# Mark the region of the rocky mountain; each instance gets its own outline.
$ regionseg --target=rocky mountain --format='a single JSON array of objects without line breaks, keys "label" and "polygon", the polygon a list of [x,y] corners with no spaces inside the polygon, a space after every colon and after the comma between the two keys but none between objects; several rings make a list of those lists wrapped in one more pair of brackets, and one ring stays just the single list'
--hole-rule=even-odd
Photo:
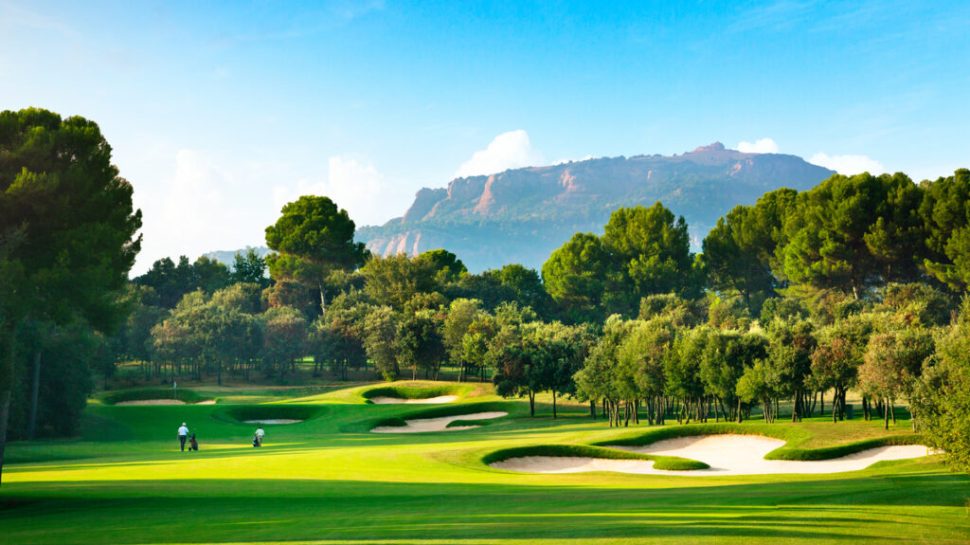
[{"label": "rocky mountain", "polygon": [[516,262],[539,269],[550,253],[578,231],[600,232],[612,211],[621,206],[651,205],[658,200],[687,220],[695,248],[718,219],[736,204],[751,204],[765,192],[784,186],[803,191],[835,173],[791,155],[743,153],[716,143],[672,156],[652,155],[593,159],[550,166],[519,168],[487,176],[476,176],[453,179],[445,188],[421,189],[404,215],[381,226],[359,227],[357,238],[376,254],[387,255],[404,252],[414,254],[441,247],[457,254],[472,272]]}]

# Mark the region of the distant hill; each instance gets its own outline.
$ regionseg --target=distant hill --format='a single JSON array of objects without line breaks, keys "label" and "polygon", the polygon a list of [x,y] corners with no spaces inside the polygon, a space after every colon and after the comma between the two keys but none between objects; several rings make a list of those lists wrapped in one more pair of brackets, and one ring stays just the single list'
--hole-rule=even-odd
[{"label": "distant hill", "polygon": [[[234,250],[226,250],[214,251],[203,254],[203,256],[220,262],[231,268],[234,264],[236,253],[245,253],[251,247],[246,247],[246,248]],[[265,257],[270,251],[268,248],[260,246],[254,248],[260,256]]]},{"label": "distant hill", "polygon": [[809,189],[835,172],[809,163],[794,155],[741,153],[716,143],[682,154],[669,156],[655,155],[593,159],[550,166],[519,168],[487,176],[476,176],[453,179],[445,188],[421,189],[404,215],[381,226],[359,227],[356,237],[380,256],[404,252],[413,255],[433,248],[444,248],[458,255],[473,273],[515,262],[538,269],[551,253],[578,231],[600,232],[612,211],[621,206],[651,205],[658,200],[687,220],[695,249],[719,217],[738,204],[751,204],[765,192],[784,186],[799,190]]}]

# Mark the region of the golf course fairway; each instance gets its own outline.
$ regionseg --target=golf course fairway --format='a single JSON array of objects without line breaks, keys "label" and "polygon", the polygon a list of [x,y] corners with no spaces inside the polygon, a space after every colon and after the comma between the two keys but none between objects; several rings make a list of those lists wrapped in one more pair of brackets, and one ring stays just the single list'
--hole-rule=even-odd
[{"label": "golf course fairway", "polygon": [[[698,543],[774,544],[970,543],[970,477],[946,470],[939,455],[880,462],[858,471],[816,475],[796,474],[709,476],[704,479],[616,473],[533,474],[494,469],[487,462],[505,451],[558,448],[563,452],[617,452],[616,457],[642,455],[608,447],[612,444],[634,446],[685,434],[744,433],[787,441],[776,456],[835,457],[881,444],[919,444],[905,419],[885,432],[881,423],[856,419],[835,424],[825,417],[793,423],[698,424],[609,428],[604,420],[591,420],[584,405],[561,404],[557,420],[542,396],[531,418],[527,401],[499,399],[488,385],[452,384],[457,400],[446,405],[372,404],[361,394],[378,384],[339,388],[312,395],[261,391],[248,396],[200,392],[218,398],[215,405],[110,405],[94,401],[86,408],[82,436],[76,440],[20,442],[9,445],[0,490],[0,544],[304,544],[395,543],[517,544]],[[371,433],[372,428],[392,422],[490,412],[509,413],[475,428],[429,433]],[[263,448],[252,448],[253,425],[243,420],[292,419],[304,421],[267,427]],[[200,452],[179,452],[175,430],[183,420],[199,438]]]}]

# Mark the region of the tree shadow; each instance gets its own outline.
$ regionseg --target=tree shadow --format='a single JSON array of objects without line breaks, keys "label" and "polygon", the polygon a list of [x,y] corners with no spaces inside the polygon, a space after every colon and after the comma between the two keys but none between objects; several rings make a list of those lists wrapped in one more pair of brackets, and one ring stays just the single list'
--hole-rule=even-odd
[{"label": "tree shadow", "polygon": [[318,480],[240,479],[58,483],[8,483],[0,491],[0,523],[6,543],[101,543],[134,544],[194,541],[221,542],[272,542],[302,540],[345,540],[362,543],[383,540],[462,542],[469,539],[495,543],[515,537],[565,541],[670,538],[686,541],[714,538],[778,541],[824,538],[825,542],[849,541],[865,543],[909,536],[941,542],[970,535],[970,522],[963,513],[970,476],[941,473],[873,476],[848,479],[818,479],[795,482],[730,484],[658,488],[611,488],[587,485],[432,483],[408,483],[356,480]]}]

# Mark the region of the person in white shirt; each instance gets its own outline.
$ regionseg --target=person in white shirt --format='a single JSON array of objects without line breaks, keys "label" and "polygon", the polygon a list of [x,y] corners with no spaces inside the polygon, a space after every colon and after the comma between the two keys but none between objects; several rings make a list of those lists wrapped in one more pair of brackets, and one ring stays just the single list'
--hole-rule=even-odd
[{"label": "person in white shirt", "polygon": [[254,435],[254,447],[261,447],[265,433],[261,427],[258,427]]},{"label": "person in white shirt", "polygon": [[184,421],[178,429],[178,436],[180,444],[180,448],[183,453],[185,449],[185,445],[187,438],[189,434],[189,429]]}]

